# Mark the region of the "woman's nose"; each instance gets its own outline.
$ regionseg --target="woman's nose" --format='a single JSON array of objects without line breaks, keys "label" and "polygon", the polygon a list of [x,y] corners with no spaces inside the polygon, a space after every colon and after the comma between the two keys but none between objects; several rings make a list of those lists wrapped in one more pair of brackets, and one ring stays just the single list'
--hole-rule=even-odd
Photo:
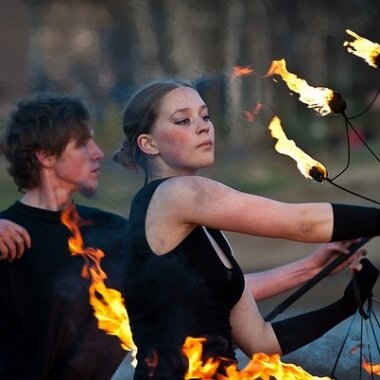
[{"label": "woman's nose", "polygon": [[211,128],[210,123],[209,121],[205,121],[202,117],[198,123],[197,130],[198,133],[203,132],[208,132],[210,129]]}]

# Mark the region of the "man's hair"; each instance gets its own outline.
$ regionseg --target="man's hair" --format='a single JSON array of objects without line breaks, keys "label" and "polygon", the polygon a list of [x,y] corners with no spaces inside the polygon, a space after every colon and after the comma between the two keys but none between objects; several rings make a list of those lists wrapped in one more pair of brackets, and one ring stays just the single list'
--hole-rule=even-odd
[{"label": "man's hair", "polygon": [[49,93],[38,93],[19,101],[16,105],[15,110],[11,113],[4,132],[0,141],[0,151],[6,158],[9,164],[8,170],[19,190],[23,191],[37,187],[40,182],[39,167],[35,152],[40,151],[59,157],[71,140],[77,141],[79,145],[84,142],[90,137],[89,120],[90,116],[87,107],[78,99],[73,97]]}]

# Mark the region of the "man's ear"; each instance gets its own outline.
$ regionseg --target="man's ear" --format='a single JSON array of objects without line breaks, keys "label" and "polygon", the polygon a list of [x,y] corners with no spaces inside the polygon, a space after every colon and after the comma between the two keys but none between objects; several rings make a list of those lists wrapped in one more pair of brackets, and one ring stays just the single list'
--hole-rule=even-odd
[{"label": "man's ear", "polygon": [[153,137],[149,134],[142,134],[138,136],[137,141],[138,146],[142,152],[148,155],[155,155],[159,154],[159,151],[155,145]]},{"label": "man's ear", "polygon": [[53,167],[55,160],[55,155],[54,155],[43,150],[38,150],[34,152],[37,160],[42,167],[49,168]]}]

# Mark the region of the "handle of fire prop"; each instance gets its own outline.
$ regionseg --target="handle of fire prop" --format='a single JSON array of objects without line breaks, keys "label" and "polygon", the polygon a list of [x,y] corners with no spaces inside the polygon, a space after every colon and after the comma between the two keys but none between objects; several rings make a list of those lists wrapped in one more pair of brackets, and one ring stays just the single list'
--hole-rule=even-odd
[{"label": "handle of fire prop", "polygon": [[339,256],[308,281],[296,291],[287,298],[275,308],[265,317],[265,321],[271,321],[278,315],[285,310],[298,299],[315,285],[319,282],[324,278],[337,267],[346,260],[353,254],[361,247],[369,241],[372,237],[363,237],[356,243],[351,246],[348,254]]}]

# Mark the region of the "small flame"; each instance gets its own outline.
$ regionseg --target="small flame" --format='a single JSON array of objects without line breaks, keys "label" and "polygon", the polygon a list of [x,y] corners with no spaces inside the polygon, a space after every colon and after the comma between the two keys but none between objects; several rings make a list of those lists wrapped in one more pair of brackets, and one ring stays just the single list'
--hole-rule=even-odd
[{"label": "small flame", "polygon": [[297,166],[301,173],[307,178],[313,179],[319,182],[323,181],[328,177],[328,172],[326,168],[320,163],[309,156],[305,153],[299,148],[298,148],[293,140],[289,140],[285,134],[282,128],[280,120],[277,116],[275,116],[268,127],[271,133],[272,137],[278,140],[275,146],[276,151],[282,154],[287,155],[292,158],[297,162]]},{"label": "small flame", "polygon": [[257,103],[253,110],[245,110],[244,113],[245,119],[250,122],[253,122],[259,114],[261,109],[262,109],[263,105],[261,103]]},{"label": "small flame", "polygon": [[61,221],[70,231],[72,235],[68,240],[69,249],[72,255],[82,255],[85,261],[82,270],[81,277],[92,280],[89,289],[90,303],[94,310],[94,314],[98,321],[98,327],[106,332],[107,334],[119,337],[123,350],[132,351],[132,357],[136,356],[137,349],[133,341],[128,316],[121,293],[114,289],[105,287],[104,280],[108,277],[101,267],[100,262],[104,255],[102,250],[90,247],[85,247],[81,233],[80,228],[83,224],[76,210],[74,204],[62,212]]},{"label": "small flame", "polygon": [[364,369],[367,373],[372,374],[380,375],[380,363],[374,364],[371,363],[365,359],[363,359],[363,361],[362,365]]},{"label": "small flame", "polygon": [[348,52],[353,54],[359,57],[364,59],[370,66],[377,68],[380,63],[380,44],[371,41],[360,36],[354,32],[346,28],[347,33],[355,38],[355,40],[350,42],[346,40],[343,45],[347,47]]},{"label": "small flame", "polygon": [[358,343],[349,350],[349,353],[352,355],[356,354],[363,346],[362,343]]},{"label": "small flame", "polygon": [[309,106],[307,107],[313,109],[323,116],[332,112],[335,113],[341,113],[346,109],[346,104],[340,95],[330,89],[322,87],[315,87],[309,86],[305,80],[299,78],[294,74],[288,72],[286,68],[286,63],[284,59],[279,60],[273,60],[270,68],[264,77],[269,77],[275,75],[279,75],[286,83],[289,89],[299,94],[299,100]]},{"label": "small flame", "polygon": [[253,69],[249,66],[234,66],[233,69],[232,75],[235,77],[239,77],[248,76],[252,74],[253,73]]},{"label": "small flame", "polygon": [[323,378],[312,376],[300,367],[293,364],[281,363],[279,354],[269,355],[262,353],[255,353],[244,369],[238,370],[235,364],[227,366],[225,370],[226,375],[216,374],[219,364],[224,360],[221,358],[208,359],[204,364],[202,360],[203,343],[206,338],[196,338],[188,337],[183,347],[183,351],[189,362],[188,370],[184,380],[195,379],[199,379],[206,380],[215,378],[219,380],[256,380],[260,379],[265,380],[273,379],[284,380],[314,380],[318,379],[325,380],[331,380],[328,376]]}]

